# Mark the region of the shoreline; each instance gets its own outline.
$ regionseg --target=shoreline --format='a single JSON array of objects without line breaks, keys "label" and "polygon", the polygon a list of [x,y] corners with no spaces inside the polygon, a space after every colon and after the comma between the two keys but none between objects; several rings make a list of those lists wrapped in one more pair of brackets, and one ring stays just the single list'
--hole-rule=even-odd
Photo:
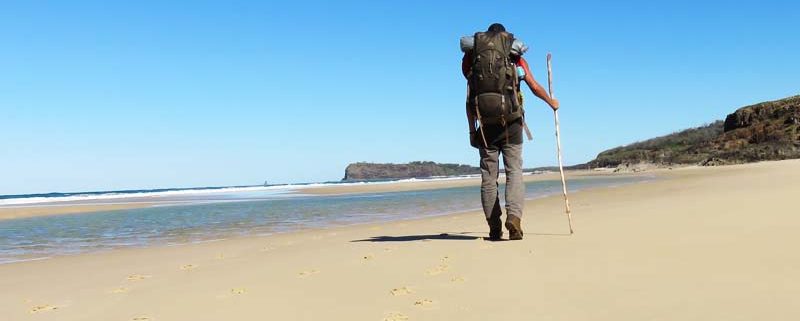
[{"label": "shoreline", "polygon": [[[421,224],[432,220],[436,221],[446,218],[483,216],[482,210],[478,208],[470,210],[440,213],[417,217],[404,217],[381,221],[348,223],[321,227],[310,227],[294,230],[273,232],[268,234],[238,235],[229,235],[223,238],[198,240],[183,243],[169,244],[164,243],[139,246],[125,246],[73,254],[61,254],[45,257],[25,259],[7,262],[0,262],[0,266],[6,265],[83,256],[106,255],[113,252],[160,250],[164,250],[168,248],[202,246],[202,244],[221,242],[250,242],[258,239],[281,238],[315,234],[331,230],[346,230],[367,228],[371,230],[381,229],[385,225],[395,225],[404,226],[410,223]],[[469,186],[480,184],[480,178],[473,182],[461,182],[475,180],[471,178],[450,181],[398,182],[376,185],[382,187],[379,192],[397,192]],[[131,202],[133,203],[88,205],[81,204],[71,205],[49,205],[58,209],[67,208],[74,208],[78,210],[89,210],[85,212],[72,212],[53,214],[45,214],[40,216],[52,216],[78,214],[149,207],[160,205],[156,203],[149,203]],[[374,192],[365,190],[360,186],[332,186],[333,191],[314,191],[308,193],[314,195],[348,195]],[[632,185],[647,184],[656,180],[625,183],[621,186],[602,186],[570,191],[570,195],[601,190],[623,188]],[[525,199],[526,207],[532,202],[549,200],[563,200],[562,195],[558,193]],[[641,175],[646,173],[609,173],[605,175],[575,175],[579,178]],[[537,176],[532,179],[526,177],[525,182],[555,180],[560,178],[559,173],[549,173],[557,176],[556,178],[542,177]],[[328,186],[309,188],[310,190],[323,189],[328,189]],[[30,206],[35,209],[45,209],[49,206]],[[179,205],[185,205],[181,203],[171,203],[164,206]],[[300,194],[309,191],[295,191]],[[0,207],[0,220],[2,220],[2,212]],[[367,188],[376,186],[362,186]]]}]

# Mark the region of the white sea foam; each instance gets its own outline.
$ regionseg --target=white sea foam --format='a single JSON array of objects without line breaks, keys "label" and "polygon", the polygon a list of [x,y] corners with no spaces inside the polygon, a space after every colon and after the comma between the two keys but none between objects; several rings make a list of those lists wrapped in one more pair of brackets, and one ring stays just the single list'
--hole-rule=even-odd
[{"label": "white sea foam", "polygon": [[415,178],[396,180],[372,182],[319,183],[264,186],[217,188],[203,189],[188,189],[152,192],[146,191],[131,193],[112,192],[101,194],[79,194],[66,196],[48,197],[27,197],[4,199],[0,199],[0,206],[20,206],[47,203],[56,203],[69,202],[78,203],[88,201],[134,199],[143,199],[157,201],[158,198],[164,198],[184,196],[191,196],[214,195],[244,193],[259,193],[276,196],[288,193],[298,189],[341,186],[390,184],[402,182],[414,182],[460,180],[478,177],[476,174],[466,176],[452,176],[424,178]]},{"label": "white sea foam", "polygon": [[0,258],[0,264],[8,264],[21,262],[34,261],[44,260],[52,258],[51,256],[47,256],[45,257],[26,258],[14,259],[15,258],[4,259]]},{"label": "white sea foam", "polygon": [[145,191],[134,193],[125,193],[111,192],[103,194],[81,194],[57,197],[38,197],[18,198],[4,199],[0,200],[0,206],[5,205],[18,205],[42,203],[61,202],[87,201],[94,200],[106,200],[140,198],[155,198],[177,196],[209,195],[229,193],[258,192],[273,192],[277,193],[286,192],[298,186],[296,185],[279,185],[275,186],[235,187],[210,189],[191,189],[151,192]]}]

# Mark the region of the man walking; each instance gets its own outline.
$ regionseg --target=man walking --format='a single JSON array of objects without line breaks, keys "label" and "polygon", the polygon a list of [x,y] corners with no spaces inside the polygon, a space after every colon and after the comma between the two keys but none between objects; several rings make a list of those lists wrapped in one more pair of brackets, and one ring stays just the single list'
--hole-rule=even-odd
[{"label": "man walking", "polygon": [[501,216],[502,212],[498,192],[499,157],[502,153],[506,179],[505,195],[507,216],[505,225],[509,232],[509,240],[520,240],[523,236],[521,225],[525,193],[525,187],[522,175],[522,132],[528,130],[524,120],[524,113],[519,79],[523,79],[533,93],[548,104],[554,110],[558,109],[559,102],[549,97],[545,91],[534,79],[522,55],[528,48],[505,29],[503,25],[496,23],[490,26],[486,32],[478,32],[474,36],[461,38],[461,47],[464,54],[462,61],[462,72],[468,81],[467,112],[471,145],[479,149],[482,182],[481,187],[481,197],[482,205],[490,231],[489,240],[500,240],[503,235]]}]

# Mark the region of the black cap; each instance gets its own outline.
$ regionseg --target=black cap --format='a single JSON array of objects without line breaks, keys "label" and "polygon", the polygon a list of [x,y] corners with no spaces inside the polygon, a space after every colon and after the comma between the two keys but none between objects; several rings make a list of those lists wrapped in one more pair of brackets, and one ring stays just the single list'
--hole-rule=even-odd
[{"label": "black cap", "polygon": [[498,23],[494,23],[490,25],[487,31],[490,32],[505,32],[506,30],[504,26],[502,24]]}]

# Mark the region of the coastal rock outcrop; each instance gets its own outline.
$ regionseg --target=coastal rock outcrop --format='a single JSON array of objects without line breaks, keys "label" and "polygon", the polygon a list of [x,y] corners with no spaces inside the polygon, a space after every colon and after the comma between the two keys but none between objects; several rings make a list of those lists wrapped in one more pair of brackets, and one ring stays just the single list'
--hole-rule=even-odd
[{"label": "coastal rock outcrop", "polygon": [[707,125],[690,129],[601,152],[596,159],[584,165],[591,168],[604,167],[622,168],[633,164],[649,163],[661,166],[695,164],[710,166],[751,162],[755,161],[800,158],[800,95],[787,98],[743,107],[728,115],[724,121],[717,121]]},{"label": "coastal rock outcrop", "polygon": [[384,164],[360,162],[348,165],[345,171],[344,181],[392,179],[420,178],[439,176],[451,176],[480,174],[480,169],[469,165],[453,164],[443,164],[427,161],[420,161],[404,164]]}]

